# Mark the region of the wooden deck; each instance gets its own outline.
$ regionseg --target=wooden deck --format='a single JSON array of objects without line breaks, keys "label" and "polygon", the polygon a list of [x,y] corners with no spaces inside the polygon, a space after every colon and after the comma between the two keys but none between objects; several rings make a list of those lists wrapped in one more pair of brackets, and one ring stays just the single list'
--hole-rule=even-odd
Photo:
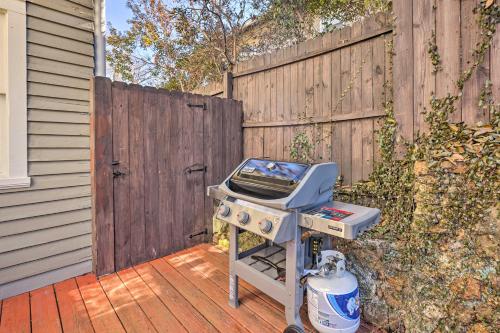
[{"label": "wooden deck", "polygon": [[[242,280],[240,286],[240,296],[241,306],[235,310],[228,305],[228,274],[226,254],[211,245],[204,244],[97,279],[91,273],[0,301],[0,333],[31,332],[148,332],[282,332],[286,325],[284,314],[284,307]],[[313,331],[305,313],[302,315],[307,331]],[[364,324],[359,332],[376,332]]]}]

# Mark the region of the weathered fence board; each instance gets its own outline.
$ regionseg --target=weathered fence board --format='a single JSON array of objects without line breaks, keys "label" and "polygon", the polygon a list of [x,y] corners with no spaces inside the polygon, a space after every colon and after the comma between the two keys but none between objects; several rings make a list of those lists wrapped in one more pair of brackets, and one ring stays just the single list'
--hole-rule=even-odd
[{"label": "weathered fence board", "polygon": [[[327,160],[337,161],[346,184],[367,178],[380,157],[376,136],[384,115],[383,104],[388,100],[390,92],[385,82],[392,81],[395,118],[398,122],[398,134],[411,142],[419,132],[427,131],[424,112],[429,110],[432,94],[440,97],[457,92],[456,82],[462,72],[473,64],[473,51],[480,37],[476,15],[473,10],[480,0],[400,0],[392,2],[394,15],[379,14],[320,37],[239,63],[234,68],[232,87],[235,99],[243,102],[244,118],[243,128],[244,157],[261,156],[280,159],[290,159],[290,144],[297,133],[305,133],[315,146],[312,160],[316,162]],[[462,98],[456,103],[457,111],[450,116],[452,121],[471,123],[490,120],[487,110],[478,107],[479,95],[488,79],[492,82],[492,96],[497,104],[500,98],[500,79],[499,60],[500,39],[498,31],[484,62],[466,84]],[[434,38],[440,58],[439,69],[436,73],[429,54],[429,48]],[[205,88],[209,91],[220,91],[221,85]]]},{"label": "weathered fence board", "polygon": [[217,184],[242,160],[242,103],[234,100],[168,91],[111,81],[105,78],[94,78],[94,106],[92,117],[93,148],[92,153],[94,213],[94,262],[96,274],[102,275],[171,253],[197,244],[208,239],[212,226],[213,203],[205,195],[206,186]]},{"label": "weathered fence board", "polygon": [[[291,141],[299,133],[304,132],[315,145],[311,157],[316,162],[333,159],[338,162],[346,183],[364,178],[371,172],[377,154],[374,133],[377,119],[383,116],[384,83],[388,75],[385,62],[386,44],[392,30],[385,15],[379,15],[364,21],[312,40],[237,64],[233,75],[232,87],[235,99],[243,101],[244,117],[244,157],[261,156],[279,159],[290,159]],[[217,87],[205,89],[210,92]]]}]

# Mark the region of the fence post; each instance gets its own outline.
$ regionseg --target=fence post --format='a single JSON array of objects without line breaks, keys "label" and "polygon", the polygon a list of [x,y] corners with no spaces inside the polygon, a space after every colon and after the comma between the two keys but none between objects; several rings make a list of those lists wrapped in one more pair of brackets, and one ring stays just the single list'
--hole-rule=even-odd
[{"label": "fence post", "polygon": [[225,98],[232,99],[233,97],[233,74],[230,72],[226,71],[225,73],[224,71],[223,82],[223,97]]},{"label": "fence post", "polygon": [[113,131],[112,124],[112,84],[110,79],[103,77],[96,77],[92,81],[91,90],[91,169],[92,203],[93,267],[94,273],[99,276],[105,274],[115,272],[114,249],[114,232],[113,191],[112,146]]}]

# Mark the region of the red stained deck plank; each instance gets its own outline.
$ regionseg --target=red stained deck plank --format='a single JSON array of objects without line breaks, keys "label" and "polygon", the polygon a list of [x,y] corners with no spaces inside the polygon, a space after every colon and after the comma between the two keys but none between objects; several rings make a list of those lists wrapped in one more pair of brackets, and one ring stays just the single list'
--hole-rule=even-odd
[{"label": "red stained deck plank", "polygon": [[249,332],[239,324],[204,294],[193,284],[187,280],[178,272],[164,260],[158,259],[151,262],[151,263],[165,279],[169,281],[191,304],[221,332]]},{"label": "red stained deck plank", "polygon": [[[228,257],[226,253],[212,245],[208,244],[201,244],[197,247],[201,249],[201,253],[209,254],[205,258],[211,263],[213,264],[225,274],[228,275]],[[240,277],[239,282],[241,286],[251,292],[265,302],[279,310],[279,312],[284,319],[284,306],[242,279]],[[306,310],[306,306],[302,306],[300,313],[303,324],[306,330],[314,331],[314,329],[310,323]]]},{"label": "red stained deck plank", "polygon": [[136,271],[146,283],[168,308],[182,323],[189,332],[198,333],[213,333],[218,332],[183,296],[148,263],[133,267]]},{"label": "red stained deck plank", "polygon": [[3,300],[2,309],[2,314],[0,326],[0,333],[9,333],[13,332],[20,333],[29,333],[31,328],[30,325],[30,316],[29,293],[25,293],[20,295]]},{"label": "red stained deck plank", "polygon": [[77,283],[88,313],[95,331],[98,333],[117,332],[115,333],[125,332],[125,331],[120,321],[101,286],[93,274],[88,274],[76,278]]},{"label": "red stained deck plank", "polygon": [[[239,299],[241,304],[246,306],[272,325],[279,331],[283,331],[287,326],[283,311],[283,309],[278,309],[268,304],[240,284],[239,289]],[[222,272],[219,268],[210,261],[209,256],[204,250],[194,249],[188,253],[184,255],[185,259],[190,262],[192,266],[196,266],[201,271],[206,272],[210,272],[209,277],[220,289],[221,287],[228,295],[229,291],[229,287],[228,276]],[[226,302],[229,296],[226,296]]]},{"label": "red stained deck plank", "polygon": [[281,329],[272,326],[260,317],[244,304],[237,309],[231,307],[228,303],[228,293],[215,284],[210,278],[211,273],[214,269],[207,269],[207,267],[203,266],[204,262],[200,260],[190,258],[188,250],[171,257],[166,261],[173,267],[186,279],[190,281],[208,297],[244,327],[253,332],[269,332]]},{"label": "red stained deck plank", "polygon": [[[99,281],[92,273],[0,301],[0,333],[23,332],[146,332],[250,332],[282,332],[287,325],[284,314],[284,307],[241,279],[239,293],[241,306],[236,310],[228,305],[228,258],[224,252],[209,244],[203,244],[166,257],[103,277]],[[380,333],[384,331],[363,323],[358,331]],[[301,315],[307,331],[313,331],[303,306]]]},{"label": "red stained deck plank", "polygon": [[[198,246],[199,249],[207,254],[207,260],[216,266],[220,271],[226,275],[228,274],[228,257],[226,253],[212,245],[204,243]],[[265,302],[279,310],[284,312],[284,306],[275,300],[273,299],[242,279],[239,279],[241,286],[242,286]]]},{"label": "red stained deck plank", "polygon": [[168,332],[177,333],[187,332],[183,326],[145,283],[134,269],[127,269],[119,272],[118,275],[129,291],[151,322],[159,332]]},{"label": "red stained deck plank", "polygon": [[131,294],[130,294],[125,286],[116,274],[111,274],[99,279],[100,283],[120,320],[126,329],[127,332],[156,332],[154,327],[137,303],[134,300]]},{"label": "red stained deck plank", "polygon": [[92,325],[76,283],[75,279],[70,279],[58,283],[54,285],[62,326],[64,332],[94,332]]},{"label": "red stained deck plank", "polygon": [[53,333],[62,332],[61,324],[53,286],[51,285],[35,290],[30,293],[31,319],[32,332],[35,333],[39,332],[42,333]]}]

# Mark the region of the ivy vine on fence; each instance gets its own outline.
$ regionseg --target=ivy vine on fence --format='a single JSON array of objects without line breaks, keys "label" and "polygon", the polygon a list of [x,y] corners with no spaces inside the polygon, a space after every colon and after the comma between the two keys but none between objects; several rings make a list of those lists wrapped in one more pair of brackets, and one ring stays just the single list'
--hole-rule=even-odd
[{"label": "ivy vine on fence", "polygon": [[[481,0],[474,10],[481,36],[472,53],[472,61],[455,83],[458,92],[449,92],[443,97],[431,96],[430,107],[425,114],[428,131],[418,134],[413,143],[397,139],[397,124],[394,114],[391,80],[385,83],[389,95],[384,106],[385,116],[378,134],[380,158],[368,180],[349,187],[337,187],[335,195],[342,200],[376,205],[382,209],[382,223],[361,238],[361,242],[375,239],[385,242],[383,278],[399,283],[382,283],[387,300],[409,332],[461,332],[469,331],[483,332],[494,331],[499,325],[499,316],[490,310],[498,307],[498,228],[500,193],[499,171],[500,157],[500,104],[492,97],[492,82],[486,80],[477,101],[477,110],[489,112],[489,122],[470,125],[448,121],[461,101],[466,84],[484,61],[500,20],[500,7],[495,1]],[[311,142],[302,131],[292,139],[291,158],[308,160],[322,139]],[[434,75],[443,69],[434,31],[427,45]],[[392,44],[387,49],[392,60]],[[392,61],[389,70],[392,77]]]}]

